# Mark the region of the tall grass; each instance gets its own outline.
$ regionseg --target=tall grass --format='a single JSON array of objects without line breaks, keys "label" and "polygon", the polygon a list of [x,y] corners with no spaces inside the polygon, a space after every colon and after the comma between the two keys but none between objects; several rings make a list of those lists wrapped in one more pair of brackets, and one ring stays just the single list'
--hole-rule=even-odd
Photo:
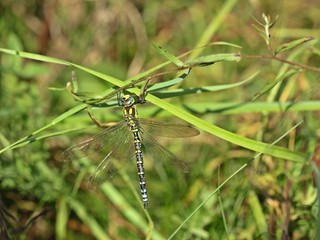
[{"label": "tall grass", "polygon": [[[319,60],[319,44],[317,39],[301,34],[307,30],[317,35],[309,21],[317,21],[306,11],[295,18],[289,17],[300,11],[298,4],[283,3],[280,7],[271,2],[253,5],[233,0],[196,2],[190,5],[184,2],[153,2],[134,4],[130,1],[107,3],[103,1],[60,3],[53,8],[45,3],[32,2],[28,5],[19,6],[14,3],[1,3],[7,10],[3,15],[6,24],[1,24],[1,83],[0,109],[1,123],[0,141],[1,237],[18,236],[22,239],[142,239],[267,239],[278,238],[289,239],[314,238],[319,225],[317,220],[319,166],[318,147],[318,111],[320,107],[317,76],[320,70],[315,63]],[[142,209],[138,188],[134,162],[99,189],[90,192],[86,187],[87,179],[98,163],[86,158],[67,164],[58,161],[63,150],[102,131],[94,127],[84,110],[88,104],[75,100],[65,87],[71,80],[71,70],[76,71],[79,87],[80,98],[92,92],[96,96],[104,96],[139,79],[154,75],[153,83],[177,84],[168,89],[159,89],[149,93],[146,98],[147,103],[138,107],[142,118],[155,118],[159,121],[188,122],[201,130],[201,136],[179,140],[163,140],[162,144],[189,165],[189,173],[185,175],[176,169],[146,160],[146,173],[150,199],[150,209]],[[92,105],[94,113],[102,122],[115,122],[121,120],[121,109],[116,107],[112,97]],[[174,69],[185,69],[192,67],[192,71],[182,78],[174,77]],[[135,85],[126,91],[140,95],[140,85]],[[36,32],[32,23],[42,24],[43,32]],[[164,51],[152,48],[152,42],[168,50]],[[318,11],[307,2],[303,6]],[[43,9],[43,16],[37,15],[37,9]],[[18,19],[14,16],[17,11],[23,15]],[[261,14],[270,12],[272,17]]]}]

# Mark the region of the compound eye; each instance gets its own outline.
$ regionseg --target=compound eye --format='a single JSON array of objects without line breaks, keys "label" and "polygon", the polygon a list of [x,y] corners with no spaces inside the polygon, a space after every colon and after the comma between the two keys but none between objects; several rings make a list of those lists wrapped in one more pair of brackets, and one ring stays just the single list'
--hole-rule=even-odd
[{"label": "compound eye", "polygon": [[133,105],[135,101],[133,97],[131,96],[126,95],[121,98],[123,100],[121,101],[123,106],[129,106]]}]

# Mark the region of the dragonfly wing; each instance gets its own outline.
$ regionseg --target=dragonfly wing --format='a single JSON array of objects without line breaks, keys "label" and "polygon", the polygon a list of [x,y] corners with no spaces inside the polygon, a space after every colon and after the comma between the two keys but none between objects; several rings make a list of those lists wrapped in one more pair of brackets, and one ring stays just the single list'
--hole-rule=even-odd
[{"label": "dragonfly wing", "polygon": [[186,173],[188,172],[188,168],[184,162],[176,158],[172,153],[167,150],[156,141],[149,133],[149,132],[144,131],[142,134],[143,138],[143,145],[144,145],[146,149],[148,154],[150,154],[155,161],[157,161],[161,162],[165,164],[171,165],[178,169],[179,169]]},{"label": "dragonfly wing", "polygon": [[159,136],[164,137],[177,138],[190,137],[198,135],[200,133],[199,130],[189,125],[177,124],[161,123],[163,122],[152,121],[144,119],[139,119],[139,124],[142,132],[147,132],[151,135]]},{"label": "dragonfly wing", "polygon": [[100,134],[96,135],[89,139],[75,146],[69,148],[62,153],[60,157],[60,161],[69,162],[83,157],[92,155],[102,151],[108,152],[112,150],[112,146],[116,143],[121,135],[122,131],[127,128],[126,123],[123,121],[118,124],[119,125],[109,127],[102,131]]},{"label": "dragonfly wing", "polygon": [[134,158],[134,151],[133,138],[131,132],[130,133],[127,128],[126,131],[121,131],[120,135],[115,143],[114,147],[107,155],[98,166],[89,179],[89,183],[88,188],[93,189],[100,185],[106,181],[111,179],[119,169],[125,166],[128,162]]}]

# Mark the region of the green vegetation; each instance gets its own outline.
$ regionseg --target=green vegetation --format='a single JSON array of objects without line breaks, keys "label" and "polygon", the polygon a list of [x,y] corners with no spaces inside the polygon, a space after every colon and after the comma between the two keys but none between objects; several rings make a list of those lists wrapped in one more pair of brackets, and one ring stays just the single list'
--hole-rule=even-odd
[{"label": "green vegetation", "polygon": [[[319,54],[319,4],[315,1],[265,2],[219,1],[205,0],[188,4],[184,1],[150,1],[134,3],[130,1],[75,1],[57,2],[32,0],[25,4],[7,0],[0,3],[0,118],[0,238],[27,239],[273,239],[320,239],[319,204],[320,177],[319,112]],[[189,171],[186,175],[173,166],[166,166],[145,157],[146,178],[149,195],[149,208],[144,210],[141,202],[135,162],[130,163],[110,181],[93,191],[87,189],[88,178],[105,155],[94,158],[83,158],[68,164],[59,161],[61,153],[69,147],[88,139],[103,130],[94,125],[85,110],[88,106],[100,121],[111,124],[123,120],[121,107],[116,104],[116,94],[124,90],[138,96],[147,85],[149,90],[145,104],[137,106],[142,118],[192,124],[202,132],[198,137],[179,139],[157,139],[169,150],[188,165]],[[71,75],[74,70],[77,80]]]}]

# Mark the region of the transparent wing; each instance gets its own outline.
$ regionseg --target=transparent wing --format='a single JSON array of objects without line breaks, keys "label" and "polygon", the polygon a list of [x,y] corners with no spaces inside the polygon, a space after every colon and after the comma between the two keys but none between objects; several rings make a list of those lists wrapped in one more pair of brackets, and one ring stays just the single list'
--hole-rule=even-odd
[{"label": "transparent wing", "polygon": [[109,127],[104,130],[99,134],[94,136],[86,141],[83,142],[75,146],[69,148],[62,153],[59,160],[66,162],[73,161],[73,160],[81,158],[85,156],[89,156],[103,151],[106,153],[112,151],[113,146],[117,144],[123,136],[128,130],[125,122],[123,121],[118,124],[119,125]]},{"label": "transparent wing", "polygon": [[154,161],[158,161],[172,166],[183,171],[184,173],[188,172],[188,168],[184,162],[176,158],[172,153],[167,150],[156,141],[145,129],[141,129],[142,135],[143,140],[142,141],[144,146],[145,146],[147,153],[151,155],[154,160]]},{"label": "transparent wing", "polygon": [[175,124],[164,123],[155,121],[152,121],[144,119],[139,119],[139,123],[140,127],[144,132],[148,132],[150,136],[157,136],[174,138],[189,137],[195,136],[199,134],[199,130],[189,125]]},{"label": "transparent wing", "polygon": [[93,189],[100,185],[104,182],[111,179],[115,174],[117,170],[125,166],[128,162],[134,158],[134,147],[132,134],[128,131],[124,131],[122,136],[117,140],[119,140],[114,147],[102,161],[95,170],[92,174],[89,179],[89,183],[88,188]]},{"label": "transparent wing", "polygon": [[89,179],[89,189],[93,189],[99,185],[113,177],[117,170],[125,166],[127,162],[134,157],[134,152],[133,137],[126,124],[124,120],[117,125],[109,127],[107,128],[99,134],[94,136],[88,140],[70,148],[65,151],[61,154],[60,159],[62,161],[68,162],[86,156],[92,156],[99,153],[99,158],[102,154],[106,155],[92,174]]}]

